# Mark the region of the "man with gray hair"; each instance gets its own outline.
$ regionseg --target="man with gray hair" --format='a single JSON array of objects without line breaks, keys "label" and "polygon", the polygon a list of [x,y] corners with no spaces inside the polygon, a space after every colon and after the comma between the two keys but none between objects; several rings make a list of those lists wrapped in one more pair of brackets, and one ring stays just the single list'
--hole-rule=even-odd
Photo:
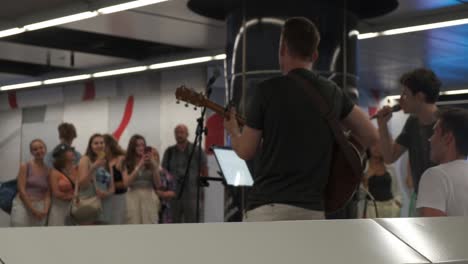
[{"label": "man with gray hair", "polygon": [[[180,200],[175,199],[171,202],[171,206],[173,214],[172,218],[175,223],[193,223],[197,222],[196,215],[197,192],[198,176],[207,176],[208,172],[206,154],[202,151],[201,153],[196,149],[192,158],[188,175],[184,182],[184,178],[190,155],[195,145],[188,141],[189,132],[187,126],[184,124],[179,124],[174,128],[174,133],[176,144],[167,148],[164,153],[162,163],[162,167],[169,171],[176,179],[177,189],[178,193],[182,188],[181,184],[185,184]],[[199,160],[201,157],[201,164],[199,167]],[[203,208],[202,203],[200,203],[200,207]]]}]

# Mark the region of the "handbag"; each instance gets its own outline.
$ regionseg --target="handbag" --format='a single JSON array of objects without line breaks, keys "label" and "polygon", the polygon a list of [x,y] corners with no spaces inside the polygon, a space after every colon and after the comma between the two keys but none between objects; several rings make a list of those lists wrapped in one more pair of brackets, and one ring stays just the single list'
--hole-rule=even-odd
[{"label": "handbag", "polygon": [[70,216],[73,221],[78,224],[85,223],[91,223],[97,221],[102,210],[101,199],[96,196],[89,197],[83,198],[78,197],[74,199],[71,205]]},{"label": "handbag", "polygon": [[0,208],[5,212],[9,214],[11,214],[13,201],[16,196],[17,192],[17,179],[13,179],[2,183],[0,185]]},{"label": "handbag", "polygon": [[[79,192],[79,184],[75,184],[75,198],[71,201],[70,212],[69,214],[72,221],[78,224],[92,223],[97,221],[102,211],[102,206],[101,199],[97,195],[91,196],[84,196],[80,197]],[[94,178],[92,179],[93,187],[96,191],[97,189]]]},{"label": "handbag", "polygon": [[[1,183],[0,184],[0,208],[5,212],[9,214],[11,214],[12,209],[13,205],[13,201],[15,198],[18,192],[17,182],[17,178]],[[29,177],[30,171],[30,164],[28,161],[27,165],[26,178]]]}]

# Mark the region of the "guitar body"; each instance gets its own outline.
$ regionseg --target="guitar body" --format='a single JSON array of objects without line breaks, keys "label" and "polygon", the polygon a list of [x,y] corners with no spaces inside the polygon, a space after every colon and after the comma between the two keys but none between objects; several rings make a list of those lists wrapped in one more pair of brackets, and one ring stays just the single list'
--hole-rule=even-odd
[{"label": "guitar body", "polygon": [[[338,144],[335,144],[333,152],[331,171],[329,176],[324,195],[325,211],[327,214],[336,212],[343,208],[352,200],[353,196],[358,189],[363,177],[365,154],[365,150],[353,137],[349,137],[348,141],[353,154],[348,157]],[[353,161],[354,166],[350,165]],[[358,169],[356,173],[356,168]]]}]

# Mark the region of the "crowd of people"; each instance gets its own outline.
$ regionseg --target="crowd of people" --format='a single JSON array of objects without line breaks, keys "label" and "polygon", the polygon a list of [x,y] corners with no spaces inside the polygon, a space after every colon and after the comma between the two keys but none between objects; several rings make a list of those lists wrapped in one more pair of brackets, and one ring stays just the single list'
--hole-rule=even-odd
[{"label": "crowd of people", "polygon": [[[241,159],[250,160],[257,156],[254,183],[247,200],[246,221],[304,220],[325,218],[324,194],[337,141],[330,125],[334,123],[350,131],[361,145],[370,150],[367,170],[363,182],[384,217],[398,216],[401,205],[391,192],[392,178],[385,166],[398,160],[404,152],[409,151],[409,167],[413,188],[411,216],[468,216],[468,110],[459,108],[440,109],[436,104],[442,83],[431,69],[421,68],[404,73],[399,81],[402,91],[399,103],[403,111],[410,115],[398,137],[394,141],[387,125],[394,109],[387,106],[377,112],[377,128],[371,123],[368,116],[334,83],[311,70],[317,59],[320,35],[315,24],[302,16],[286,20],[281,33],[279,52],[279,64],[283,75],[265,81],[259,84],[248,107],[245,126],[241,129],[237,121],[235,109],[228,111],[224,126],[230,136],[232,148]],[[39,139],[31,141],[30,150],[34,158],[20,167],[18,178],[18,195],[15,199],[11,218],[13,226],[84,224],[145,224],[163,222],[196,222],[196,194],[197,176],[207,176],[206,156],[202,153],[195,152],[194,160],[202,160],[202,167],[195,162],[188,168],[188,157],[194,147],[187,139],[188,131],[185,125],[176,126],[174,133],[177,143],[165,151],[161,162],[157,150],[148,146],[141,135],[133,135],[125,151],[111,135],[94,134],[90,139],[85,153],[82,157],[71,145],[77,134],[73,126],[65,123],[59,126],[60,144],[47,154],[44,142]],[[99,208],[99,213],[89,221],[75,221],[92,214],[79,209],[79,202]],[[327,116],[310,96],[307,89],[315,89],[321,103],[328,106]],[[178,185],[185,181],[185,192],[178,200]],[[182,181],[187,170],[189,177]]]},{"label": "crowd of people", "polygon": [[200,175],[207,176],[206,154],[195,151],[195,158],[201,157],[200,169],[197,162],[192,162],[185,183],[184,193],[177,199],[178,186],[183,180],[193,146],[188,140],[188,129],[184,124],[177,125],[174,131],[176,143],[165,151],[162,163],[157,149],[147,145],[145,138],[137,133],[131,137],[126,150],[121,147],[116,139],[110,134],[94,134],[90,137],[84,156],[77,151],[72,144],[77,135],[74,125],[69,123],[63,123],[58,126],[60,143],[49,152],[43,140],[34,138],[30,143],[31,160],[20,165],[17,181],[17,195],[13,201],[11,215],[11,226],[53,226],[76,225],[129,224],[181,223],[196,222],[195,213],[194,183]]}]

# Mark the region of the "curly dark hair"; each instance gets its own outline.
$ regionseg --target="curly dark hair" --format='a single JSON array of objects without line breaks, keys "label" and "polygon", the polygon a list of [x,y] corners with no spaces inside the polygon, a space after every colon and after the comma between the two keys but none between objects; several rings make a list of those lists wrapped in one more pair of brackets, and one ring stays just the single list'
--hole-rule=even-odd
[{"label": "curly dark hair", "polygon": [[412,93],[414,95],[419,92],[424,93],[426,103],[434,103],[438,100],[440,88],[442,84],[441,82],[432,70],[424,68],[419,68],[403,74],[400,78],[399,83],[403,85],[409,89]]},{"label": "curly dark hair", "polygon": [[73,124],[69,123],[61,123],[58,127],[59,138],[62,139],[66,141],[71,141],[77,137],[77,133],[75,128]]}]

